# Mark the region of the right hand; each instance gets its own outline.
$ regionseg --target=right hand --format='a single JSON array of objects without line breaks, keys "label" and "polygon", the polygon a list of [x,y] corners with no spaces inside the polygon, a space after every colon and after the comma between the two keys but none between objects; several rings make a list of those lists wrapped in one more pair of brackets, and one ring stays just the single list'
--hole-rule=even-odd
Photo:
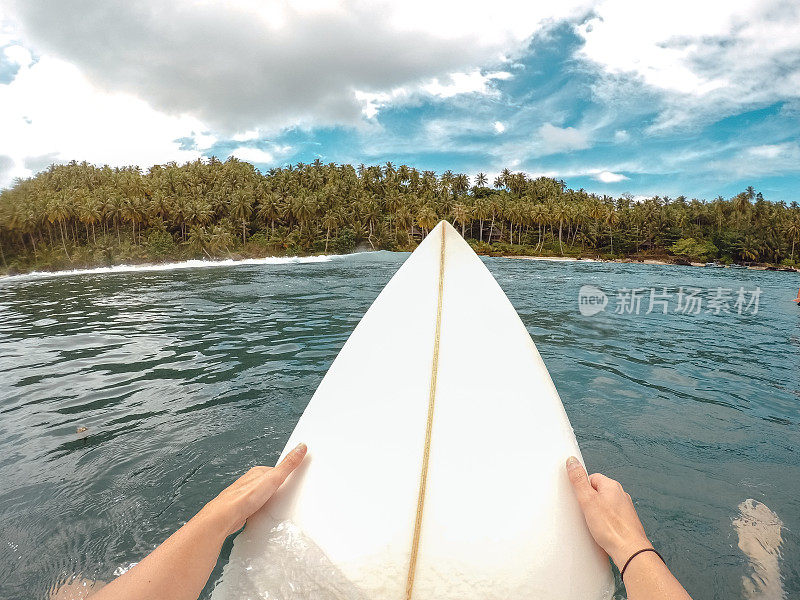
[{"label": "right hand", "polygon": [[639,550],[653,547],[648,539],[635,509],[630,495],[626,493],[620,483],[604,475],[597,473],[587,476],[587,472],[577,458],[569,457],[566,465],[569,478],[583,513],[590,532],[599,546],[603,548],[620,570],[632,554]]}]

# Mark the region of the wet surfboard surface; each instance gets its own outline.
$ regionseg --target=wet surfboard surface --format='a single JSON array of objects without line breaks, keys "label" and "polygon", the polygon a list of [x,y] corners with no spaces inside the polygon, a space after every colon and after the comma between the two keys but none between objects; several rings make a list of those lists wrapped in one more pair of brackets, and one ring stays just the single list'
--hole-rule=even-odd
[{"label": "wet surfboard surface", "polygon": [[484,264],[450,224],[441,221],[410,256],[368,310],[332,364],[289,439],[284,453],[304,441],[310,450],[303,464],[236,538],[229,561],[213,593],[213,600],[274,599],[479,599],[598,600],[612,597],[613,580],[608,560],[592,540],[572,492],[564,467],[567,456],[581,454],[558,393],[536,348],[517,313]]}]

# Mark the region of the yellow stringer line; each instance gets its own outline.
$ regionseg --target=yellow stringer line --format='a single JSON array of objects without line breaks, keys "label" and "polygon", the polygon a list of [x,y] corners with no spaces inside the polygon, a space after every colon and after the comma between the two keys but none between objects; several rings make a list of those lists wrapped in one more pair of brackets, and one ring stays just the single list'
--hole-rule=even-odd
[{"label": "yellow stringer line", "polygon": [[437,382],[442,313],[444,276],[445,268],[445,241],[446,231],[443,225],[441,243],[439,269],[437,306],[433,352],[425,439],[414,528],[409,567],[407,578],[405,598],[411,600],[415,578],[426,490],[430,453],[430,449]]}]

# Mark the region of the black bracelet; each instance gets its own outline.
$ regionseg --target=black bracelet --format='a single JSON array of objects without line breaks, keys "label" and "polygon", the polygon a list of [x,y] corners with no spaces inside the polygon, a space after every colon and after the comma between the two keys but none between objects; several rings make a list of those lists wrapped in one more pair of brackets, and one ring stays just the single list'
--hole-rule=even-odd
[{"label": "black bracelet", "polygon": [[633,559],[640,554],[647,552],[654,552],[665,564],[665,561],[661,554],[653,548],[644,548],[632,554],[625,563],[620,573],[621,577],[624,583],[624,575],[627,568]]}]

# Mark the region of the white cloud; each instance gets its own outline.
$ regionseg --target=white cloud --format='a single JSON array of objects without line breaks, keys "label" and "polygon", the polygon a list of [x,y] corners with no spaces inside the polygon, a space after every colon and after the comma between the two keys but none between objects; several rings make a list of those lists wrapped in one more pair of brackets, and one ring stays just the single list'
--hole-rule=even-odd
[{"label": "white cloud", "polygon": [[252,129],[247,131],[239,132],[232,136],[232,140],[239,142],[249,141],[259,138],[259,133],[257,129]]},{"label": "white cloud", "polygon": [[357,102],[361,104],[361,113],[368,119],[372,119],[379,113],[381,109],[389,105],[411,104],[418,101],[425,96],[429,96],[441,99],[446,99],[463,94],[497,95],[492,85],[493,80],[503,80],[511,77],[510,73],[502,71],[483,73],[479,68],[467,73],[452,73],[442,78],[434,78],[419,84],[398,87],[386,92],[368,92],[361,90],[356,90],[353,95]]},{"label": "white cloud", "polygon": [[[730,16],[730,12],[716,4],[703,4],[688,0],[678,0],[668,3],[643,3],[636,0],[606,0],[595,7],[596,16],[578,28],[586,42],[580,54],[603,66],[611,74],[637,74],[646,84],[676,92],[700,94],[722,84],[699,76],[688,63],[695,46],[687,39],[680,41],[683,36],[722,34],[725,22]],[[689,13],[695,16],[691,19],[686,19]]]},{"label": "white cloud", "polygon": [[631,172],[642,172],[644,166],[634,163],[620,163],[611,168],[587,168],[578,164],[559,169],[535,170],[525,172],[530,176],[534,178],[542,176],[546,177],[557,178],[590,177],[595,180],[605,183],[616,183],[630,179],[619,171],[625,170]]},{"label": "white cloud", "polygon": [[443,98],[449,98],[456,95],[470,93],[489,94],[493,92],[489,86],[492,80],[502,80],[510,78],[511,74],[503,71],[484,74],[478,68],[468,73],[453,73],[448,76],[443,83],[439,78],[435,78],[430,82],[421,86],[421,90],[431,95]]},{"label": "white cloud", "polygon": [[603,183],[616,183],[630,179],[623,174],[611,172],[611,171],[604,170],[591,175],[594,179]]},{"label": "white cloud", "polygon": [[22,52],[15,55],[23,59],[19,72],[10,84],[0,85],[0,155],[9,156],[12,166],[0,173],[0,186],[8,185],[14,177],[25,177],[53,162],[77,159],[118,166],[135,163],[147,167],[158,162],[193,160],[201,155],[196,150],[181,150],[177,138],[190,136],[192,131],[202,129],[202,124],[189,116],[170,116],[154,110],[143,101],[127,94],[103,92],[91,85],[74,66],[47,56],[27,65]]},{"label": "white cloud", "polygon": [[241,160],[253,163],[272,163],[274,160],[274,154],[258,148],[246,147],[240,147],[235,149],[231,153],[231,155]]},{"label": "white cloud", "polygon": [[560,128],[549,123],[546,123],[538,129],[538,135],[541,140],[542,145],[540,154],[552,154],[584,149],[590,146],[587,133],[585,131],[571,127]]},{"label": "white cloud", "polygon": [[631,136],[626,130],[617,130],[614,135],[614,141],[619,143],[623,143],[629,141]]},{"label": "white cloud", "polygon": [[22,67],[28,67],[31,63],[33,59],[29,50],[17,44],[12,44],[4,48],[3,52],[8,60],[13,63]]},{"label": "white cloud", "polygon": [[713,172],[730,177],[745,178],[777,174],[800,173],[800,142],[786,142],[781,144],[762,145],[746,148],[729,157],[718,159],[710,162],[707,166]]},{"label": "white cloud", "polygon": [[273,164],[278,160],[290,153],[292,148],[288,146],[273,145],[272,150],[267,150],[255,147],[241,146],[233,150],[230,155],[242,160],[256,164]]},{"label": "white cloud", "polygon": [[631,77],[645,87],[637,92],[643,94],[650,90],[660,92],[657,105],[652,107],[661,113],[649,132],[655,132],[714,121],[747,108],[800,97],[800,71],[796,67],[800,54],[800,4],[790,0],[735,0],[728,2],[698,2],[694,0],[676,0],[666,3],[642,2],[638,0],[600,0],[593,9],[594,16],[576,29],[586,42],[578,55],[597,66],[604,77],[599,86],[619,89],[621,95],[635,90],[630,87]]},{"label": "white cloud", "polygon": [[[236,154],[271,164],[290,153],[262,141],[279,129],[328,125],[359,125],[363,140],[348,158],[358,161],[378,156],[459,150],[489,157],[492,169],[544,155],[586,149],[598,140],[627,143],[634,128],[637,144],[647,139],[626,115],[631,107],[641,115],[659,114],[649,133],[695,125],[776,101],[800,106],[800,4],[784,0],[732,0],[726,4],[679,0],[666,4],[611,0],[523,3],[513,0],[453,3],[416,0],[398,3],[387,0],[229,0],[223,4],[204,0],[137,0],[84,0],[80,12],[68,4],[37,0],[0,0],[9,20],[0,19],[0,60],[21,65],[14,81],[0,88],[0,156],[0,184],[54,160],[84,159],[120,164],[194,159],[224,140],[233,140]],[[529,50],[532,33],[569,18],[586,42],[576,56],[600,75],[592,94],[596,106],[574,123],[569,103],[583,79],[543,97],[525,97],[527,114],[505,122],[497,121],[500,81],[522,71],[516,61]],[[763,144],[746,150],[692,143],[693,156],[678,150],[642,159],[650,166],[644,171],[604,161],[603,169],[588,170],[582,156],[558,157],[561,175],[567,168],[602,180],[636,172],[677,172],[703,163],[702,169],[721,171],[756,169],[795,169],[796,145],[770,142],[790,139],[791,131],[778,137],[753,136]],[[375,118],[387,105],[413,105],[432,100],[449,104],[426,123],[413,122],[409,132],[383,131]],[[488,123],[498,135],[487,148]],[[177,138],[190,138],[194,142],[181,146]],[[533,142],[528,132],[539,126]]]},{"label": "white cloud", "polygon": [[212,146],[219,141],[219,137],[211,131],[203,131],[199,133],[192,132],[191,136],[194,140],[197,149],[202,150],[208,150]]},{"label": "white cloud", "polygon": [[789,143],[784,143],[780,144],[764,145],[747,148],[746,153],[754,157],[761,158],[774,159],[783,156],[793,154],[797,149],[797,144]]},{"label": "white cloud", "polygon": [[138,0],[85,0],[78,11],[68,4],[37,0],[10,0],[23,42],[37,53],[57,55],[75,64],[95,82],[110,90],[135,93],[157,109],[173,114],[192,114],[216,130],[232,133],[254,128],[278,129],[293,125],[358,124],[365,110],[357,95],[391,94],[393,89],[420,90],[444,98],[467,92],[486,93],[489,81],[508,75],[480,70],[501,63],[501,58],[523,54],[531,35],[553,19],[574,17],[587,9],[585,0],[574,0],[545,6],[520,4],[512,0],[460,3],[455,11],[449,3],[350,0],[313,2],[273,0],[232,0],[222,3],[192,0]]}]

